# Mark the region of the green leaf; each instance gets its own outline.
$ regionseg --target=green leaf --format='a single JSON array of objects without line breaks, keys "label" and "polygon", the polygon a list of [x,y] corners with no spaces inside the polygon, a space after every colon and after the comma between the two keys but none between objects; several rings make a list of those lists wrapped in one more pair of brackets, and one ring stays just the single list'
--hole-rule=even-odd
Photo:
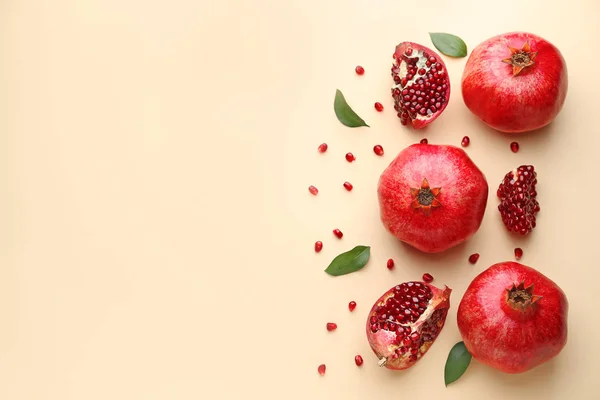
[{"label": "green leaf", "polygon": [[340,122],[346,126],[351,127],[359,127],[364,126],[369,127],[363,119],[356,114],[346,101],[344,96],[340,90],[336,88],[336,92],[334,104],[334,110],[337,117]]},{"label": "green leaf", "polygon": [[454,345],[449,354],[446,363],[444,372],[445,386],[459,379],[463,375],[470,363],[472,357],[462,341]]},{"label": "green leaf", "polygon": [[445,33],[429,33],[432,41],[434,45],[439,51],[448,56],[453,57],[465,57],[467,54],[467,47],[464,41],[459,37],[451,34]]},{"label": "green leaf", "polygon": [[370,257],[370,246],[357,246],[346,252],[340,254],[334,258],[325,270],[326,273],[333,276],[339,276],[355,272],[363,268],[367,263]]}]

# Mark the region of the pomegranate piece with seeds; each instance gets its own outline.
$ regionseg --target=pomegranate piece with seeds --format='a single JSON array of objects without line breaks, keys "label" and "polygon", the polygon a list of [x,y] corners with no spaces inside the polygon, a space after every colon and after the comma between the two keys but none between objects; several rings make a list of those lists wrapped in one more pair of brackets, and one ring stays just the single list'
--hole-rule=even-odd
[{"label": "pomegranate piece with seeds", "polygon": [[437,53],[427,47],[411,42],[402,42],[396,46],[391,72],[394,82],[391,91],[394,102],[394,107],[402,125],[406,125],[410,122],[414,129],[420,129],[432,122],[443,112],[448,103],[450,95],[450,82],[445,64]]},{"label": "pomegranate piece with seeds", "polygon": [[498,207],[504,224],[508,230],[521,235],[527,235],[536,227],[536,214],[540,211],[540,207],[536,197],[537,174],[532,165],[522,165],[506,174],[498,189],[497,194],[500,199],[501,203]]},{"label": "pomegranate piece with seeds", "polygon": [[379,365],[394,370],[400,370],[409,368],[425,355],[443,328],[450,305],[450,295],[452,290],[446,286],[443,290],[424,282],[411,281],[403,283],[392,288],[379,298],[373,306],[368,315],[366,326],[367,339],[373,351],[379,359]]}]

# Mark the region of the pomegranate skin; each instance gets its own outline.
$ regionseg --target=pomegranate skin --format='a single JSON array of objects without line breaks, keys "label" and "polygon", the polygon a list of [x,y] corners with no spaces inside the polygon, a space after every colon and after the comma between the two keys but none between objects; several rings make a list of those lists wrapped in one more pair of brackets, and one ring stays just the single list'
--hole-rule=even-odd
[{"label": "pomegranate skin", "polygon": [[[553,281],[534,269],[516,262],[507,261],[495,264],[481,273],[471,282],[460,302],[457,314],[458,327],[466,347],[473,357],[479,361],[503,372],[513,374],[525,372],[548,361],[560,353],[567,341],[568,302],[564,293]],[[533,297],[541,296],[521,309],[512,308],[508,299],[512,286],[524,282],[525,289],[533,284]]]},{"label": "pomegranate skin", "polygon": [[[481,120],[493,129],[507,133],[523,133],[541,128],[551,123],[561,110],[567,94],[568,84],[567,67],[561,52],[552,44],[539,36],[524,32],[512,32],[493,37],[481,43],[473,49],[466,63],[462,78],[462,94],[464,102],[468,109]],[[509,46],[521,50],[528,41],[531,53],[536,53],[532,65],[525,67],[515,76],[511,64],[501,61],[511,57]]]},{"label": "pomegranate skin", "polygon": [[[488,184],[485,176],[462,149],[451,145],[419,144],[409,146],[401,151],[380,176],[378,184],[378,197],[381,220],[384,226],[393,236],[419,250],[428,253],[439,253],[466,241],[473,236],[480,227],[486,208],[488,196]],[[439,194],[435,197],[441,205],[432,207],[428,212],[423,208],[415,208],[415,200],[414,189],[421,189],[425,178],[431,189],[440,188]]]}]

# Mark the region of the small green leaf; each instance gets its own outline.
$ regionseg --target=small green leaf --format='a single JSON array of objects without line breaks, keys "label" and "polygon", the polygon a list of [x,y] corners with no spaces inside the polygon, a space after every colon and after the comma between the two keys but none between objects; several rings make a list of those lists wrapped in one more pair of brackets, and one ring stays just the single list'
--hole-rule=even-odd
[{"label": "small green leaf", "polygon": [[434,45],[439,51],[448,56],[453,57],[465,57],[467,54],[467,47],[464,41],[459,37],[451,34],[445,33],[429,33],[432,41]]},{"label": "small green leaf", "polygon": [[352,249],[336,256],[325,270],[326,273],[333,276],[339,276],[355,272],[363,268],[367,263],[370,257],[370,246],[357,246]]},{"label": "small green leaf", "polygon": [[359,127],[364,126],[369,127],[363,119],[356,114],[346,101],[344,96],[340,90],[336,88],[336,92],[334,104],[334,110],[337,117],[340,122],[346,126],[351,127]]},{"label": "small green leaf", "polygon": [[446,363],[444,372],[445,386],[459,379],[463,375],[470,363],[472,357],[462,341],[454,345],[449,354]]}]

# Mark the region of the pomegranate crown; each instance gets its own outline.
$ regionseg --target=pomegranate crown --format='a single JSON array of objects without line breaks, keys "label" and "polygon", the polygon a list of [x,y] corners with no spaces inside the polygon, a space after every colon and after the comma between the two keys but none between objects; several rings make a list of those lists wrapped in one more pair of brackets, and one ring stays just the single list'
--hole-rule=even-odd
[{"label": "pomegranate crown", "polygon": [[424,178],[421,184],[421,188],[410,188],[413,199],[411,206],[417,209],[422,209],[425,214],[428,215],[430,214],[432,208],[439,207],[442,205],[437,197],[442,189],[440,188],[431,188],[426,178]]},{"label": "pomegranate crown", "polygon": [[502,60],[502,62],[512,65],[513,69],[513,76],[517,75],[525,68],[534,65],[534,60],[538,53],[536,52],[532,52],[529,41],[526,41],[520,49],[509,46],[508,47],[510,51],[510,57]]},{"label": "pomegranate crown", "polygon": [[517,285],[513,283],[512,287],[507,289],[507,301],[511,307],[518,310],[523,311],[530,307],[543,297],[534,294],[534,285],[532,284],[526,287],[524,281],[523,281]]}]

